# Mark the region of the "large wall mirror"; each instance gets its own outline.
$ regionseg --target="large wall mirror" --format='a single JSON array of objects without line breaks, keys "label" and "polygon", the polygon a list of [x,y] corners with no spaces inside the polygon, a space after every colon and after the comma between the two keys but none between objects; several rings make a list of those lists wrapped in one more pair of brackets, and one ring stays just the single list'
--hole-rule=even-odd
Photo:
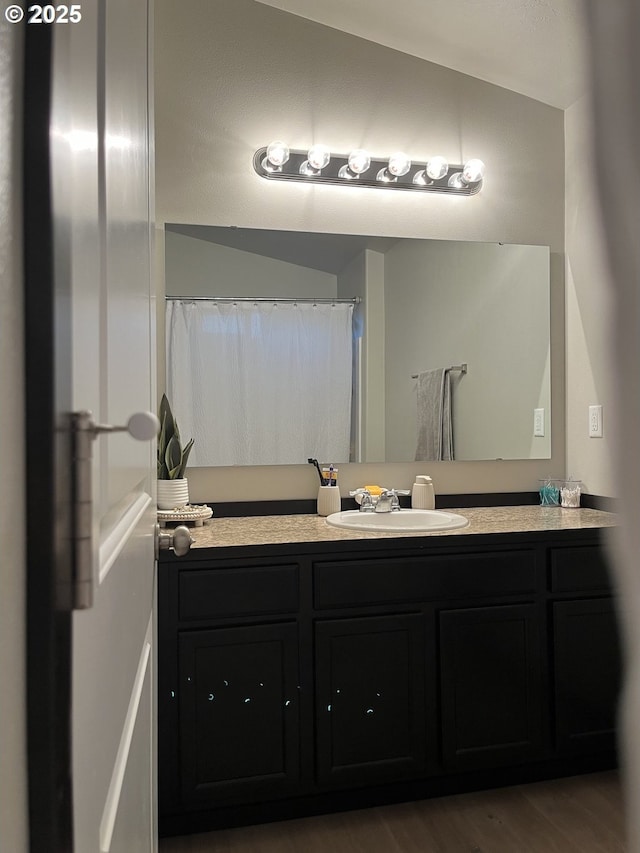
[{"label": "large wall mirror", "polygon": [[190,465],[301,464],[311,456],[326,462],[414,462],[421,433],[434,419],[422,386],[425,375],[448,377],[449,394],[445,407],[452,428],[453,460],[542,459],[551,457],[550,356],[550,272],[549,247],[217,227],[175,223],[165,228],[165,265],[167,304],[167,389],[183,434],[196,438]]}]

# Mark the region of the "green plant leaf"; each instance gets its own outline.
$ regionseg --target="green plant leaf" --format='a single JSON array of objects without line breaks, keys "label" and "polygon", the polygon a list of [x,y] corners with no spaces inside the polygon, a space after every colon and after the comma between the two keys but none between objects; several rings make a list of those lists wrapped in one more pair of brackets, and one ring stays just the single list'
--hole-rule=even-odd
[{"label": "green plant leaf", "polygon": [[163,413],[161,404],[160,415],[160,419],[161,425],[157,442],[157,479],[168,479],[168,474],[165,463],[166,443],[166,412]]},{"label": "green plant leaf", "polygon": [[183,478],[185,476],[185,472],[187,465],[189,455],[193,446],[194,441],[192,437],[185,447],[182,452],[182,456],[179,474],[178,475],[179,478]]},{"label": "green plant leaf", "polygon": [[181,464],[182,453],[179,441],[176,440],[175,436],[172,436],[167,445],[165,456],[165,461],[168,472],[168,479],[177,479]]},{"label": "green plant leaf", "polygon": [[158,436],[157,459],[157,479],[176,479],[184,476],[189,454],[193,445],[193,438],[182,450],[180,435],[177,422],[174,417],[167,396],[163,393],[159,409],[159,418],[161,425]]},{"label": "green plant leaf", "polygon": [[165,393],[163,395],[160,406],[160,418],[165,435],[165,446],[166,446],[175,433],[175,423],[172,411],[168,400]]}]

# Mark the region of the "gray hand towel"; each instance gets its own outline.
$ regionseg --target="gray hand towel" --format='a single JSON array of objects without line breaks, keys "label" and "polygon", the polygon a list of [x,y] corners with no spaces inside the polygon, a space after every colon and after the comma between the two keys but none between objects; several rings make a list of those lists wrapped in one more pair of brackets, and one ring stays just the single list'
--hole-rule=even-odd
[{"label": "gray hand towel", "polygon": [[453,441],[450,373],[447,368],[439,368],[418,374],[417,401],[418,439],[415,457],[415,461],[444,460],[454,460]]}]

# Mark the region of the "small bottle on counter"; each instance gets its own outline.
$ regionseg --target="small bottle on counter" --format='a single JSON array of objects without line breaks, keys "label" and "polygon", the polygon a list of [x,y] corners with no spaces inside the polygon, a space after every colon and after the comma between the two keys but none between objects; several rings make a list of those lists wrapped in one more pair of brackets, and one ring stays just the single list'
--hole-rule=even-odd
[{"label": "small bottle on counter", "polygon": [[435,496],[433,483],[431,477],[427,475],[417,475],[412,489],[411,498],[411,504],[413,509],[435,509]]}]

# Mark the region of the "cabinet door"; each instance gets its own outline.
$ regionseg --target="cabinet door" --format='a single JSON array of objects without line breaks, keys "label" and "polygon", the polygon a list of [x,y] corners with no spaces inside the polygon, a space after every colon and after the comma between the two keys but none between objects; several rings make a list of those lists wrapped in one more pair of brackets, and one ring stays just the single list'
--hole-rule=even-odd
[{"label": "cabinet door", "polygon": [[414,614],[320,621],[316,625],[317,774],[319,784],[363,784],[393,780],[419,774],[425,767],[424,672],[424,643],[423,616]]},{"label": "cabinet door", "polygon": [[617,698],[620,686],[620,656],[614,606],[610,597],[590,600],[556,602],[553,607],[555,663],[556,734],[558,750],[564,753],[589,753],[614,748]]},{"label": "cabinet door", "polygon": [[199,805],[231,799],[248,800],[262,796],[290,793],[299,776],[299,729],[297,643],[297,626],[292,623],[226,628],[182,633],[179,637],[181,777],[183,799],[186,804]]},{"label": "cabinet door", "polygon": [[446,611],[440,613],[441,708],[443,764],[446,770],[462,770],[509,765],[538,757],[542,751],[543,741],[542,718],[543,703],[542,686],[542,651],[534,604],[524,604]]}]

